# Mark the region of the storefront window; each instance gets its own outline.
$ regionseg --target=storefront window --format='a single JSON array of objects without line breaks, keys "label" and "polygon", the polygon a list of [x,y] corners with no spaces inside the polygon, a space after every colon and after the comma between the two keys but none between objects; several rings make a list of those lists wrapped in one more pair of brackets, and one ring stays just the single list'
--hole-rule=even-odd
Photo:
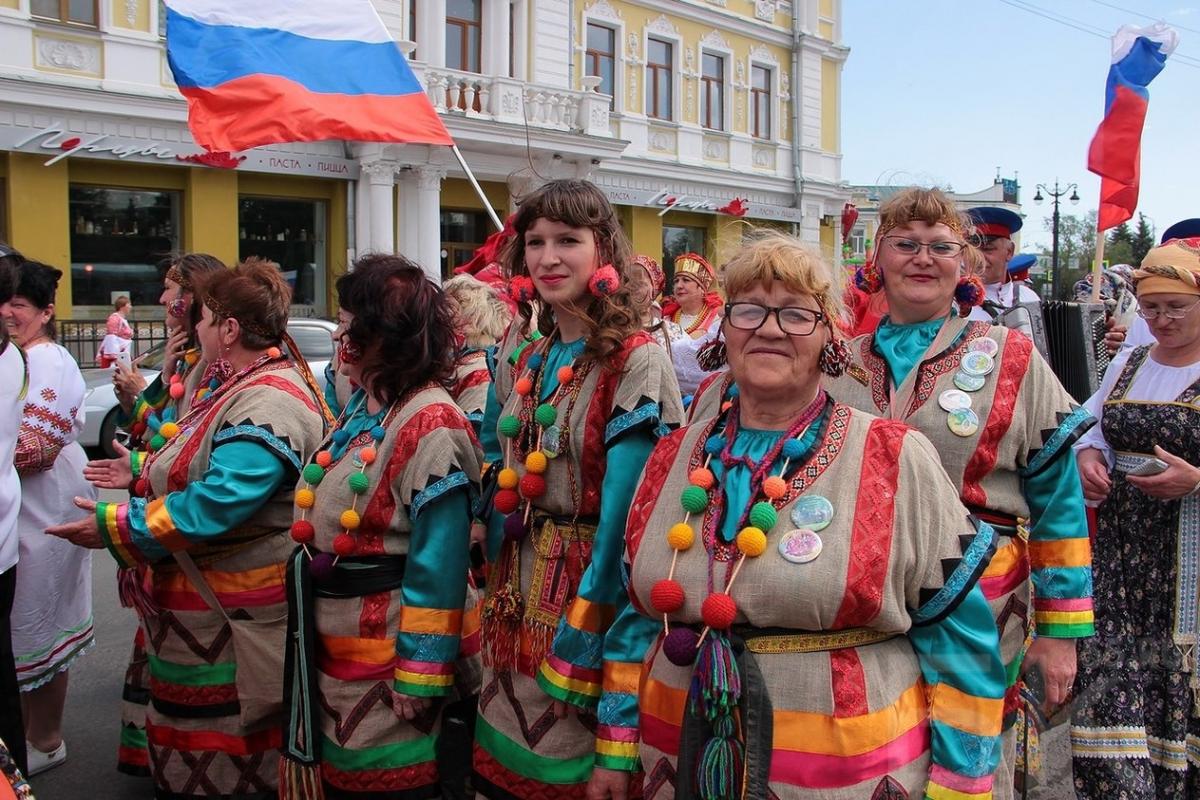
[{"label": "storefront window", "polygon": [[322,201],[242,196],[239,203],[239,258],[260,257],[276,262],[293,290],[292,314],[299,316],[321,316],[326,312],[326,203]]},{"label": "storefront window", "polygon": [[476,250],[495,229],[486,212],[442,210],[441,215],[441,273],[444,278],[449,277],[455,268],[469,261]]},{"label": "storefront window", "polygon": [[108,307],[119,294],[129,296],[134,306],[157,304],[161,291],[161,277],[157,269],[158,262],[179,248],[180,195],[176,192],[121,189],[71,184],[69,191],[71,238],[72,303],[76,306]]},{"label": "storefront window", "polygon": [[663,261],[662,265],[667,277],[668,287],[673,279],[673,266],[676,257],[684,253],[692,252],[701,255],[705,255],[706,236],[707,230],[703,227],[664,225],[662,229],[663,233]]}]

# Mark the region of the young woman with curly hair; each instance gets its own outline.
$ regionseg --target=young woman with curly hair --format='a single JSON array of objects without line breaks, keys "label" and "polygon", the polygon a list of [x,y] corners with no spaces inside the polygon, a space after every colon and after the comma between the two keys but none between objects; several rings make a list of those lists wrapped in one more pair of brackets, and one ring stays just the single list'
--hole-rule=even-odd
[{"label": "young woman with curly hair", "polygon": [[596,710],[602,687],[601,656],[608,625],[627,600],[620,575],[624,523],[637,474],[660,434],[683,420],[680,398],[669,357],[643,329],[641,315],[628,288],[632,259],[630,246],[605,195],[585,180],[554,180],[523,200],[513,222],[516,233],[505,254],[504,265],[520,313],[502,342],[482,432],[486,456],[494,465],[495,490],[488,508],[488,556],[493,565],[483,612],[484,675],[475,748],[476,790],[490,798],[582,798],[593,767],[625,743],[608,739],[603,709]]},{"label": "young woman with curly hair", "polygon": [[478,496],[480,457],[470,424],[448,393],[454,371],[453,312],[448,298],[417,266],[400,256],[374,255],[361,258],[337,283],[339,302],[337,341],[340,370],[356,386],[333,430],[300,473],[292,535],[298,546],[287,568],[291,604],[287,691],[290,717],[285,733],[286,767],[280,789],[284,798],[313,798],[318,780],[327,797],[440,798],[436,750],[441,705],[453,693],[472,695],[477,689],[456,684],[455,664],[461,651],[477,650],[477,623],[464,622],[472,500]]}]

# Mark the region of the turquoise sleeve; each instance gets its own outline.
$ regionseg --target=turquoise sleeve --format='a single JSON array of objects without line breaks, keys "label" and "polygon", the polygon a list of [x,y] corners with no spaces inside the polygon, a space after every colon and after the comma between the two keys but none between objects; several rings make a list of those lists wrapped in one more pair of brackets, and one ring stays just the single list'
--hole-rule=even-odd
[{"label": "turquoise sleeve", "polygon": [[334,362],[332,359],[325,364],[324,373],[325,384],[323,393],[326,404],[335,418],[341,415],[343,409],[337,397],[336,384],[336,373],[334,369]]},{"label": "turquoise sleeve", "polygon": [[185,489],[167,495],[163,504],[169,519],[155,523],[155,532],[147,523],[147,504],[144,498],[132,498],[128,507],[126,549],[140,553],[139,560],[154,562],[167,557],[175,550],[186,549],[187,545],[216,539],[250,519],[280,488],[289,471],[273,451],[252,441],[238,440],[218,446],[211,452],[208,468],[200,480],[189,483]]},{"label": "turquoise sleeve", "polygon": [[609,627],[629,601],[622,574],[625,523],[638,479],[656,441],[653,430],[644,428],[631,431],[614,442],[608,451],[606,470],[601,489],[601,507],[590,562],[582,577],[578,593],[570,608],[560,621],[550,653],[539,669],[538,682],[547,693],[557,699],[584,707],[594,707],[601,695],[603,646]]},{"label": "turquoise sleeve", "polygon": [[[918,658],[930,700],[931,756],[934,767],[930,784],[950,785],[988,781],[999,760],[999,745],[1006,677],[1000,656],[997,630],[993,616],[980,587],[976,584],[950,612],[935,622],[911,628],[908,635]],[[961,727],[962,720],[970,720],[970,731]]]},{"label": "turquoise sleeve", "polygon": [[429,501],[413,521],[401,594],[403,604],[396,642],[397,661],[394,690],[411,695],[440,696],[450,693],[453,688],[455,662],[458,654],[469,567],[470,487],[460,485]]},{"label": "turquoise sleeve", "polygon": [[641,613],[627,600],[604,637],[602,691],[597,710],[598,721],[595,763],[598,767],[632,772],[642,768],[637,752],[639,726],[638,689],[642,665],[648,651],[662,631],[662,620],[649,618]]},{"label": "turquoise sleeve", "polygon": [[497,429],[500,412],[500,406],[495,393],[495,384],[493,380],[488,387],[484,411],[479,433],[480,442],[483,450],[485,463],[500,463],[503,459],[503,450],[498,436]]},{"label": "turquoise sleeve", "polygon": [[1095,635],[1092,601],[1092,577],[1090,542],[1080,479],[1074,453],[1068,450],[1050,463],[1041,471],[1023,479],[1022,487],[1032,518],[1029,541],[1030,564],[1034,598],[1034,619],[1038,635],[1059,638],[1081,638]]}]

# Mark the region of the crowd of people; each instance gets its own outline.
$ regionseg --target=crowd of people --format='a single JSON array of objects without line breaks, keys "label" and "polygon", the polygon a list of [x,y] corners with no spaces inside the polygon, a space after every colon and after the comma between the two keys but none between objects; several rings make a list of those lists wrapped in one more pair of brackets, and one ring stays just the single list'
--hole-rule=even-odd
[{"label": "crowd of people", "polygon": [[[1106,299],[1148,326],[1118,352],[1096,395],[1081,406],[1067,393],[1011,308],[1030,299],[1010,268],[1020,217],[996,208],[962,213],[937,189],[905,189],[882,205],[874,257],[854,275],[854,286],[816,250],[779,231],[750,231],[738,252],[718,267],[694,252],[674,259],[671,281],[655,259],[634,253],[604,193],[584,180],[555,180],[522,198],[488,261],[439,285],[401,255],[363,255],[337,281],[336,353],[321,387],[286,330],[291,291],[275,264],[253,258],[228,267],[209,255],[187,254],[164,263],[162,298],[169,336],[161,375],[149,385],[117,358],[113,375],[127,439],[115,458],[87,462],[78,444],[83,388],[78,366],[54,340],[55,269],[0,247],[0,744],[0,772],[28,796],[23,777],[64,763],[62,716],[69,668],[92,642],[90,556],[115,559],[121,600],[140,621],[125,676],[118,769],[150,777],[156,798],[588,798],[965,798],[1014,797],[1014,778],[1034,762],[1029,727],[1071,701],[1074,784],[1079,798],[1200,797],[1200,669],[1200,314],[1200,221],[1172,229],[1138,267],[1114,278]],[[117,302],[108,333],[124,342],[126,303]],[[1131,320],[1115,317],[1108,343],[1116,349]],[[96,489],[128,491],[127,501],[97,502]]]}]

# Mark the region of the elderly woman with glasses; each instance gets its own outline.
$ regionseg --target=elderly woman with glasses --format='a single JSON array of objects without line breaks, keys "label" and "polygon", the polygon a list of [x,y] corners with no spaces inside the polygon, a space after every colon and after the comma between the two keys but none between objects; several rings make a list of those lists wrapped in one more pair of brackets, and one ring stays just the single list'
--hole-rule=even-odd
[{"label": "elderly woman with glasses", "polygon": [[[909,424],[932,441],[965,506],[998,530],[998,550],[980,581],[996,619],[1009,686],[1005,699],[1004,751],[996,783],[996,796],[1011,797],[1015,759],[1015,722],[1022,665],[1042,671],[1049,705],[1065,703],[1076,669],[1075,640],[1092,635],[1091,560],[1080,481],[1070,446],[1095,420],[1073,402],[1027,337],[1010,329],[964,318],[983,298],[982,285],[964,264],[977,263],[970,222],[940,190],[911,189],[895,195],[880,210],[879,246],[873,269],[857,275],[860,288],[884,291],[890,312],[875,332],[851,341],[852,362],[846,374],[830,387],[832,395],[856,408]],[[1038,635],[1025,653],[1031,616]]]},{"label": "elderly woman with glasses", "polygon": [[875,417],[838,402],[821,385],[847,365],[839,330],[842,292],[830,267],[808,246],[772,232],[752,241],[723,269],[729,298],[721,328],[729,372],[709,384],[704,397],[720,397],[715,410],[659,442],[642,473],[628,519],[626,545],[632,606],[622,612],[608,637],[599,723],[606,732],[588,798],[625,797],[629,782],[622,770],[644,769],[646,798],[750,798],[983,797],[990,793],[993,744],[999,731],[1004,681],[995,626],[976,579],[992,551],[994,531],[968,516],[927,438],[900,423]]},{"label": "elderly woman with glasses", "polygon": [[1200,774],[1193,754],[1200,733],[1199,674],[1194,666],[1200,621],[1200,365],[1200,240],[1173,240],[1149,252],[1134,275],[1140,314],[1158,342],[1120,352],[1087,407],[1101,422],[1077,444],[1077,458],[1087,500],[1098,505],[1095,550],[1096,636],[1081,643],[1072,730],[1075,787],[1079,798],[1169,798],[1197,796]]}]

